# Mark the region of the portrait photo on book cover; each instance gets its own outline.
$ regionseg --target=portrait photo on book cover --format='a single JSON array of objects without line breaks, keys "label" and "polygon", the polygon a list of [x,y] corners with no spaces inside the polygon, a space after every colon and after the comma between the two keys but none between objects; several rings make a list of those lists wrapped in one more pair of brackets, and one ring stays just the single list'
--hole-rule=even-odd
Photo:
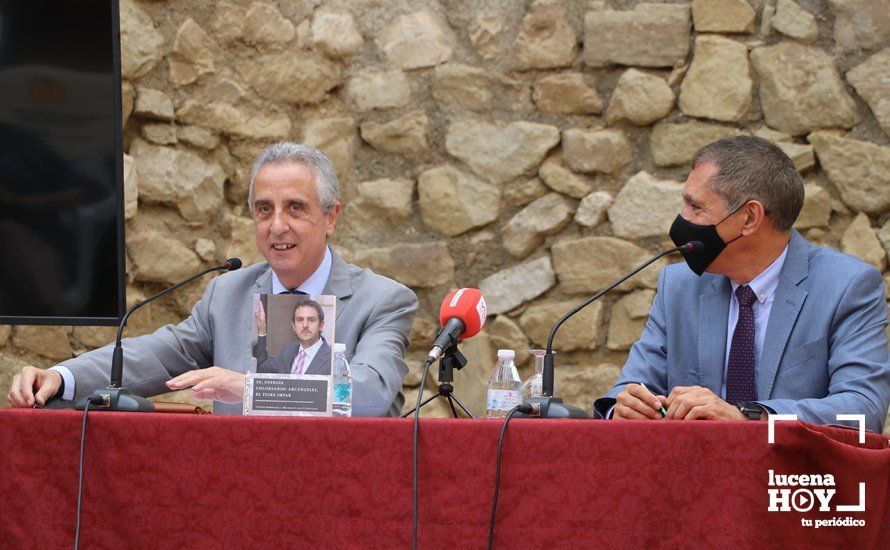
[{"label": "portrait photo on book cover", "polygon": [[330,375],[332,367],[332,347],[334,342],[336,297],[328,295],[276,294],[258,294],[254,296],[255,343],[252,356],[256,359],[255,372],[259,374]]}]

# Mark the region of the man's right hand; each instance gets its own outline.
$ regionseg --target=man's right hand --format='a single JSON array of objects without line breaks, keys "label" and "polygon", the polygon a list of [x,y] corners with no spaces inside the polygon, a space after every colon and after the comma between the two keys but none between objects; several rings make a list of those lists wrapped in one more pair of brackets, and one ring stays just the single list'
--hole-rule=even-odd
[{"label": "man's right hand", "polygon": [[650,392],[639,384],[628,384],[621,393],[616,396],[616,404],[613,410],[612,419],[638,419],[642,420],[651,419],[660,420],[662,417],[660,410],[667,399],[663,396],[657,396]]},{"label": "man's right hand", "polygon": [[265,336],[267,332],[266,319],[264,308],[261,300],[257,300],[257,306],[254,312],[255,319],[259,336]]},{"label": "man's right hand", "polygon": [[8,400],[11,407],[31,407],[35,405],[44,406],[47,400],[55,396],[62,384],[62,378],[60,372],[36,368],[32,366],[24,366],[22,371],[14,376],[8,395]]}]

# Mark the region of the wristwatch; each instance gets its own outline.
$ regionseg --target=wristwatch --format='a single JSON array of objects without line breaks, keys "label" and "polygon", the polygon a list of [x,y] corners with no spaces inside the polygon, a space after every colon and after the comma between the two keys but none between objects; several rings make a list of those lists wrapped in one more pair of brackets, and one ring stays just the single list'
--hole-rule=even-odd
[{"label": "wristwatch", "polygon": [[735,405],[743,415],[749,420],[761,420],[766,411],[763,407],[755,402],[740,402]]}]

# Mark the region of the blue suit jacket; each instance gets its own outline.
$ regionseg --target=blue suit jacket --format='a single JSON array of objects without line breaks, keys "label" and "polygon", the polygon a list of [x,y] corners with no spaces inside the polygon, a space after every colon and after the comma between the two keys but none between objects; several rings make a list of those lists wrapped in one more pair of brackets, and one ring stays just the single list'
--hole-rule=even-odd
[{"label": "blue suit jacket", "polygon": [[[810,243],[793,230],[785,262],[782,268],[759,361],[756,379],[758,402],[780,413],[796,413],[799,419],[822,424],[837,423],[836,414],[866,414],[866,428],[880,432],[890,403],[890,363],[885,330],[888,312],[881,275],[873,266],[848,255]],[[724,372],[731,284],[726,276],[706,274],[699,278],[683,262],[665,267],[659,275],[658,291],[642,336],[633,346],[617,382],[607,396],[596,401],[593,409],[600,418],[614,403],[615,396],[630,382],[644,381],[651,391],[665,395],[675,386],[703,386],[720,395]]]}]

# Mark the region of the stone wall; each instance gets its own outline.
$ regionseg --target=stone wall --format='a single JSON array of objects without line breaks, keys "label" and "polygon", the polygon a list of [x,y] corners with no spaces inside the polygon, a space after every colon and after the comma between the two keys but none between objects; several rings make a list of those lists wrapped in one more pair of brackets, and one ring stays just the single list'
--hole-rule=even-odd
[{"label": "stone wall", "polygon": [[[417,392],[418,368],[437,328],[436,313],[442,296],[454,286],[480,286],[493,314],[484,333],[463,345],[472,365],[457,375],[457,393],[479,413],[496,348],[542,347],[550,326],[561,313],[668,243],[666,232],[681,203],[679,191],[695,149],[724,135],[755,134],[771,139],[790,155],[806,180],[806,203],[796,227],[812,240],[849,252],[885,271],[890,243],[890,47],[890,11],[885,0],[702,0],[647,3],[630,1],[422,0],[175,1],[121,0],[129,300],[137,299],[229,255],[258,262],[246,201],[249,165],[256,152],[274,140],[289,139],[317,145],[331,156],[341,177],[345,210],[332,245],[348,259],[406,283],[417,292],[421,303],[409,353],[413,370],[405,383],[409,402]],[[558,336],[558,389],[568,401],[586,406],[610,385],[645,323],[660,263],[568,323]],[[45,366],[110,341],[112,329],[0,327],[0,382],[4,386],[22,362]],[[130,321],[130,336],[182,319],[203,290],[200,283],[140,312]],[[520,352],[524,376],[529,373],[528,355]]]}]

